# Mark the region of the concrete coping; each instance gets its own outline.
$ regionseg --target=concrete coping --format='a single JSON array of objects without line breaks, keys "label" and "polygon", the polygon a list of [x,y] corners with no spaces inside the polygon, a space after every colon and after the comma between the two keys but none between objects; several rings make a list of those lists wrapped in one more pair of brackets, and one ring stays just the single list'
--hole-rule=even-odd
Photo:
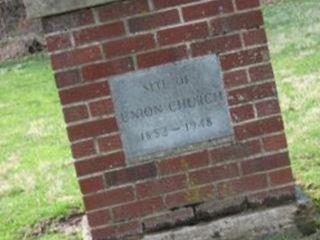
[{"label": "concrete coping", "polygon": [[40,18],[48,16],[57,15],[63,13],[81,9],[96,6],[96,5],[108,3],[118,1],[123,1],[121,0],[24,0],[24,1],[26,8],[28,18]]}]

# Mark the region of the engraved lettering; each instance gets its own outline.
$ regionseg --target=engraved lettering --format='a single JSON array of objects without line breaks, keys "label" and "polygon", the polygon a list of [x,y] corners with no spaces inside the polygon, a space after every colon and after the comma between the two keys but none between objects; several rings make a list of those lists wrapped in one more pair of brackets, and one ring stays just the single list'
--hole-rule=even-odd
[{"label": "engraved lettering", "polygon": [[142,85],[145,90],[149,92],[153,92],[162,90],[167,88],[167,87],[166,83],[164,79],[162,79],[162,80],[150,82],[148,83],[146,83]]},{"label": "engraved lettering", "polygon": [[175,132],[184,131],[188,132],[193,131],[195,131],[199,129],[204,129],[212,127],[213,125],[212,119],[209,117],[205,118],[202,118],[194,120],[192,119],[185,122],[183,122],[178,126],[168,129],[167,127],[157,128],[147,131],[140,133],[140,140],[143,141],[151,141],[155,139],[162,138],[170,137],[170,134],[175,134]]},{"label": "engraved lettering", "polygon": [[187,76],[181,76],[177,78],[176,83],[181,86],[182,85],[187,85],[189,82],[189,77]]},{"label": "engraved lettering", "polygon": [[169,103],[169,109],[172,113],[173,112],[177,111],[177,106],[176,101],[173,101]]},{"label": "engraved lettering", "polygon": [[122,122],[127,123],[129,120],[127,112],[123,112],[120,114],[121,120]]},{"label": "engraved lettering", "polygon": [[121,113],[121,118],[122,122],[127,123],[133,120],[138,120],[151,117],[167,112],[173,112],[182,111],[188,109],[192,109],[198,107],[215,103],[221,101],[223,98],[222,92],[216,92],[210,93],[201,94],[171,101],[163,106],[161,104],[152,106],[147,106],[139,108],[134,110],[126,111]]},{"label": "engraved lettering", "polygon": [[152,117],[159,114],[163,113],[163,109],[161,105],[157,105],[153,106],[147,106],[143,108],[140,108],[135,110],[125,111],[120,114],[122,122],[127,123],[128,123],[132,120],[139,120],[145,118]]},{"label": "engraved lettering", "polygon": [[234,134],[230,119],[228,106],[223,87],[218,56],[214,55],[203,56],[189,59],[141,70],[127,74],[115,76],[109,80],[116,118],[123,141],[124,150],[128,164],[134,164],[138,161],[142,161],[146,158],[153,158],[148,154],[163,154],[168,151],[183,151],[191,145],[221,139],[229,139]]}]

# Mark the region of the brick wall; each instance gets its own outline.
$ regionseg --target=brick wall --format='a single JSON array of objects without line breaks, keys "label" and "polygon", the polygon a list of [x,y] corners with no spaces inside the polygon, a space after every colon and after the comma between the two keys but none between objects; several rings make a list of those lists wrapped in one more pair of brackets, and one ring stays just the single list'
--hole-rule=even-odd
[{"label": "brick wall", "polygon": [[[279,201],[293,198],[294,186],[291,172],[283,123],[280,111],[263,22],[258,0],[129,0],[42,19],[62,105],[78,177],[91,230],[94,239],[126,239],[126,236],[135,236],[168,228],[214,218],[226,214],[233,213],[262,204],[274,204]],[[123,151],[120,134],[115,117],[107,79],[111,76],[189,58],[204,55],[214,53],[219,55],[235,136],[235,142],[228,145],[197,149],[174,156],[150,161],[142,165],[127,167]]]}]

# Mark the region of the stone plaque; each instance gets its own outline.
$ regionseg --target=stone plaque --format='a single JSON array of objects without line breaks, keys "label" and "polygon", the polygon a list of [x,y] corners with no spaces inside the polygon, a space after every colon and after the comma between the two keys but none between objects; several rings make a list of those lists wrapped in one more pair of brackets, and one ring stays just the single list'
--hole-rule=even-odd
[{"label": "stone plaque", "polygon": [[128,164],[136,163],[141,157],[152,154],[171,151],[210,140],[215,140],[227,138],[233,135],[226,98],[221,77],[220,65],[216,54],[208,56],[186,60],[155,67],[149,69],[114,77],[110,81],[116,116],[120,130]]}]

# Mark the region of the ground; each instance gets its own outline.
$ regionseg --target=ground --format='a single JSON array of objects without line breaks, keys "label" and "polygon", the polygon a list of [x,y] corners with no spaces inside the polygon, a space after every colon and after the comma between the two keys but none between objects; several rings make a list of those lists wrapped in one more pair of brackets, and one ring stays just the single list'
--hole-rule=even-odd
[{"label": "ground", "polygon": [[316,203],[320,207],[320,162],[320,129],[319,125],[320,111],[320,17],[320,1],[316,0],[291,0],[289,1],[283,1],[279,4],[268,6],[264,8],[265,19],[272,56],[272,62],[274,67],[281,105],[283,111],[294,173],[298,183],[304,186],[308,193],[310,193]]},{"label": "ground", "polygon": [[[70,152],[58,99],[47,55],[40,55],[19,61],[7,62],[0,66],[0,127],[1,131],[0,148],[0,240],[32,239],[33,225],[44,220],[64,216],[81,209],[81,201]],[[48,237],[38,239],[71,239],[60,237],[52,238]]]},{"label": "ground", "polygon": [[[0,240],[34,239],[49,240],[80,239],[79,234],[69,235],[58,232],[67,229],[59,227],[59,219],[82,212],[82,205],[75,175],[59,102],[48,57],[44,54],[28,58],[7,62],[0,64],[0,210]],[[320,129],[319,125],[320,111],[320,0],[284,0],[277,4],[264,7],[265,18],[280,99],[285,121],[294,173],[298,183],[302,185],[320,209],[320,153],[318,149],[320,145]],[[277,236],[271,240],[291,240],[294,238],[283,236]]]},{"label": "ground", "polygon": [[[264,11],[266,27],[270,44],[271,55],[277,83],[281,106],[283,112],[294,174],[298,184],[300,184],[313,200],[320,210],[320,153],[319,149],[320,143],[320,127],[319,123],[320,115],[320,37],[320,1],[316,0],[287,0],[274,5],[265,6]],[[294,236],[275,236],[269,240],[295,240]],[[309,239],[320,240],[319,233]]]}]

